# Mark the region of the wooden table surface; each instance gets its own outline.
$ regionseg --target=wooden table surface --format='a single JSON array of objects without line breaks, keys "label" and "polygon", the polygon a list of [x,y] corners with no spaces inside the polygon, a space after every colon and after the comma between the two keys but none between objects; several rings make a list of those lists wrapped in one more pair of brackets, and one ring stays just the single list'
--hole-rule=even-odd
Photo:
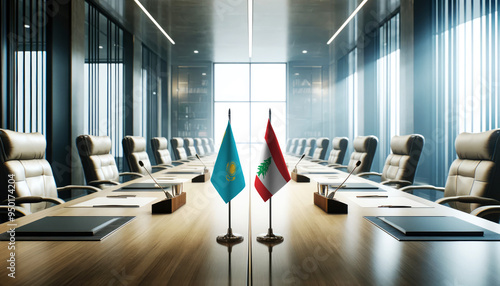
[{"label": "wooden table surface", "polygon": [[[257,236],[268,231],[269,223],[269,204],[263,202],[250,183],[232,202],[232,230],[243,235],[245,241],[230,248],[216,243],[216,236],[227,232],[227,207],[210,183],[184,183],[188,203],[172,214],[152,215],[150,204],[140,208],[68,208],[67,206],[98,196],[106,196],[112,189],[78,199],[16,220],[17,227],[49,215],[83,216],[88,215],[133,215],[135,219],[102,241],[16,241],[16,279],[8,278],[7,261],[9,257],[8,242],[0,242],[1,276],[0,285],[246,285],[249,281],[254,285],[500,285],[500,242],[477,242],[398,241],[363,218],[372,215],[446,215],[455,216],[493,231],[500,233],[500,225],[388,188],[388,195],[406,196],[433,207],[429,208],[395,209],[363,208],[351,202],[346,194],[338,192],[336,198],[349,204],[349,215],[328,215],[313,204],[313,194],[316,190],[316,183],[298,183],[291,181],[272,198],[272,224],[274,233],[284,236],[284,242],[271,248],[256,241]],[[137,196],[152,196],[162,200],[163,192],[139,192]],[[1,224],[0,233],[10,229],[7,224]]]}]

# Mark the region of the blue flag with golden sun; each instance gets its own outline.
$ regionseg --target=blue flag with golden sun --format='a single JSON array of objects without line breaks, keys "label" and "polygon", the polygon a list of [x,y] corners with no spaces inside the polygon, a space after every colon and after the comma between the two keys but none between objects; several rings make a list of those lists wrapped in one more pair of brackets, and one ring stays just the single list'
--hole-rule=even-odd
[{"label": "blue flag with golden sun", "polygon": [[211,178],[211,182],[226,204],[230,201],[244,189],[245,185],[245,180],[240,163],[238,154],[230,123],[229,121],[220,147]]}]

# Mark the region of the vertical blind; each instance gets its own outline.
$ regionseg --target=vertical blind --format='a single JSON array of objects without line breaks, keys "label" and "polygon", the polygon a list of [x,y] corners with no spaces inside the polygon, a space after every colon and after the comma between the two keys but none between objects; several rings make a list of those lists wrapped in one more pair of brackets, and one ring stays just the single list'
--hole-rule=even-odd
[{"label": "vertical blind", "polygon": [[46,26],[47,22],[46,7],[46,1],[27,0],[7,1],[7,12],[10,18],[7,22],[8,38],[8,105],[8,128],[21,132],[40,132],[45,134],[46,126]]},{"label": "vertical blind", "polygon": [[122,154],[121,142],[124,135],[124,80],[123,45],[123,30],[113,22],[102,14],[93,6],[86,2],[85,5],[85,66],[84,81],[85,91],[84,122],[86,122],[85,131],[86,134],[101,136],[105,135],[110,137],[112,144],[111,152],[117,160],[120,170]]},{"label": "vertical blind", "polygon": [[443,146],[440,151],[445,155],[444,166],[438,166],[438,170],[443,170],[439,175],[443,184],[449,166],[456,157],[454,142],[458,134],[462,132],[480,132],[500,127],[498,112],[500,108],[499,95],[499,43],[498,0],[461,0],[439,1],[435,0],[434,5],[434,20],[435,88],[435,97],[439,112],[436,129],[443,135]]},{"label": "vertical blind", "polygon": [[379,28],[378,41],[377,80],[377,95],[379,106],[379,120],[380,124],[379,129],[379,141],[380,145],[379,160],[380,164],[384,163],[386,157],[391,153],[390,144],[391,138],[396,135],[400,135],[400,57],[400,25],[399,12],[387,21]]}]

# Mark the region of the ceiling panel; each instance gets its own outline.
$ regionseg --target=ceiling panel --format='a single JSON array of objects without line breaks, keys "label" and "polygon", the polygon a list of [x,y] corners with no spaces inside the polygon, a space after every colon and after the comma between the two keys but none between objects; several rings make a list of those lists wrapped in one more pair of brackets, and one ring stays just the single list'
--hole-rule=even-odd
[{"label": "ceiling panel", "polygon": [[[228,62],[249,62],[247,15],[247,0],[139,0],[175,41],[175,45],[171,44],[138,7],[133,0],[96,0],[95,2],[109,13],[140,40],[153,50],[165,57],[170,53],[172,62],[183,63],[201,61]],[[362,0],[347,1],[343,0],[254,0],[252,62],[327,61],[344,53],[354,46],[359,35],[363,30],[372,29],[377,21],[381,21],[399,7],[399,0],[370,0],[356,17],[330,46],[325,44]],[[301,52],[307,49],[307,55]],[[198,54],[193,53],[198,50]]]}]

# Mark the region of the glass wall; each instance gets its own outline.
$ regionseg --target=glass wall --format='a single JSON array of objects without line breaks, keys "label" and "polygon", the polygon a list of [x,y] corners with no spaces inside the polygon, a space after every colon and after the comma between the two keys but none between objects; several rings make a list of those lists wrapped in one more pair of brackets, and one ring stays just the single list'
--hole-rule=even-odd
[{"label": "glass wall", "polygon": [[46,133],[46,65],[46,32],[47,16],[45,12],[46,1],[20,1],[9,1],[5,4],[10,17],[7,26],[8,72],[7,77],[8,93],[7,104],[8,108],[7,125],[9,129],[21,132],[37,132]]},{"label": "glass wall", "polygon": [[112,144],[111,152],[117,161],[120,170],[122,170],[122,162],[123,154],[121,141],[124,136],[124,93],[123,30],[113,22],[102,14],[92,5],[86,2],[85,7],[85,45],[84,102],[84,116],[83,120],[86,124],[83,133],[98,136],[106,135],[110,137]]}]

